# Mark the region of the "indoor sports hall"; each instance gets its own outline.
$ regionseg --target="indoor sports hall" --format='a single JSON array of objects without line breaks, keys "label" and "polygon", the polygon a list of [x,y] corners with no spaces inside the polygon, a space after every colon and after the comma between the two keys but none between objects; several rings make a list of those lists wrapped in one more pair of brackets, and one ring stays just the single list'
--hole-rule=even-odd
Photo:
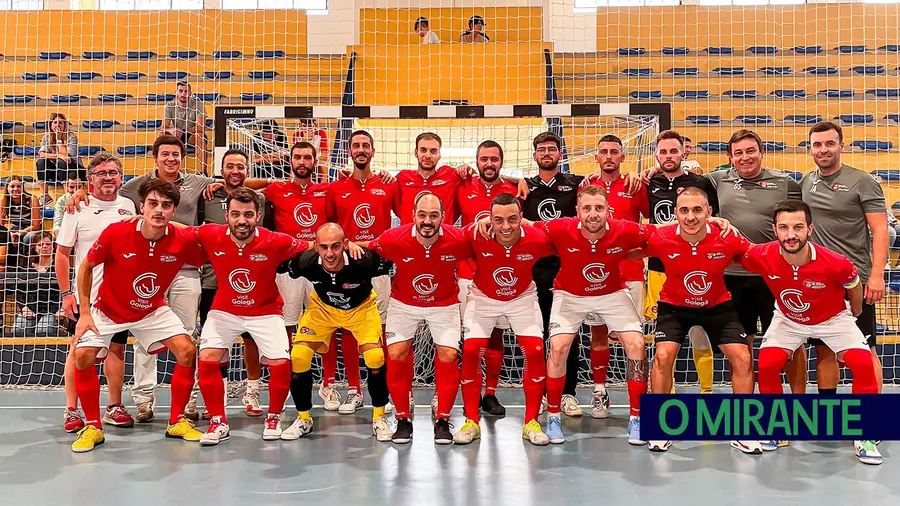
[{"label": "indoor sports hall", "polygon": [[[124,182],[154,171],[154,140],[170,126],[169,111],[188,93],[202,120],[187,134],[182,173],[220,175],[225,152],[234,147],[248,152],[251,178],[290,178],[289,147],[298,140],[315,142],[322,181],[333,180],[354,163],[348,153],[350,132],[363,128],[374,136],[373,170],[416,170],[415,138],[424,131],[441,135],[441,164],[475,166],[476,146],[490,138],[504,147],[503,175],[525,178],[538,174],[531,139],[548,130],[562,138],[560,171],[584,175],[597,171],[597,139],[611,133],[622,139],[626,157],[621,171],[635,174],[655,166],[656,135],[672,128],[691,141],[686,157],[707,172],[729,166],[728,141],[734,131],[749,128],[763,140],[763,167],[784,171],[797,181],[816,168],[808,150],[810,126],[827,119],[843,127],[843,163],[869,172],[882,186],[892,239],[884,272],[885,296],[876,306],[877,352],[883,366],[884,393],[897,393],[900,327],[900,185],[900,3],[894,0],[191,0],[0,0],[0,208],[0,495],[2,504],[266,504],[517,505],[601,502],[611,504],[900,504],[899,459],[894,441],[880,443],[883,466],[865,466],[856,459],[852,442],[793,441],[774,452],[746,456],[725,442],[676,441],[667,454],[629,445],[624,436],[629,419],[625,351],[613,342],[607,380],[612,403],[608,419],[592,419],[591,339],[581,330],[577,398],[584,416],[562,416],[567,444],[535,447],[521,437],[523,353],[507,330],[497,398],[508,408],[505,417],[482,416],[481,440],[469,445],[435,446],[429,414],[434,386],[434,347],[428,330],[420,329],[414,343],[415,440],[405,445],[378,442],[372,435],[369,403],[348,415],[322,409],[323,400],[313,390],[315,433],[295,441],[262,441],[262,419],[248,417],[242,400],[247,377],[241,340],[230,350],[226,391],[231,441],[209,448],[164,437],[175,359],[168,351],[157,356],[156,420],[129,428],[106,427],[104,444],[88,454],[70,451],[77,435],[64,432],[64,367],[71,340],[54,266],[58,220],[69,196],[84,185],[85,169],[92,156],[106,152],[121,158]],[[697,393],[700,388],[692,347],[685,344],[675,363],[675,391]],[[126,346],[123,407],[135,415],[133,337]],[[731,393],[728,364],[718,352],[713,361],[713,391]],[[816,394],[816,354],[807,346],[807,393]],[[449,420],[456,431],[465,421],[460,393]],[[346,390],[344,358],[339,359],[335,386],[342,396]],[[653,357],[654,323],[643,321],[648,357]],[[850,392],[850,369],[842,368],[839,392]],[[267,370],[263,368],[261,404],[268,405]],[[98,365],[103,385],[101,407],[108,405],[104,366]],[[289,397],[283,419],[289,423],[296,413]],[[312,363],[317,385],[321,378],[321,358]]]}]

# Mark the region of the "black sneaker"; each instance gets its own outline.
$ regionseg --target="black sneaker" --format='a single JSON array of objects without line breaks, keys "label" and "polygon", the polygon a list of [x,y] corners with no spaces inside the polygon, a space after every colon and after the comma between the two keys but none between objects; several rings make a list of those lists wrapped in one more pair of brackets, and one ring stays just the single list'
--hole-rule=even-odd
[{"label": "black sneaker", "polygon": [[481,410],[493,416],[502,417],[506,415],[506,409],[499,401],[495,395],[486,395],[482,397],[481,406]]},{"label": "black sneaker", "polygon": [[434,425],[434,440],[435,444],[444,445],[449,445],[453,443],[453,435],[450,429],[450,425],[447,419],[437,419]]},{"label": "black sneaker", "polygon": [[413,432],[413,425],[409,419],[402,418],[397,420],[397,426],[392,436],[391,441],[396,444],[408,444],[411,440]]}]

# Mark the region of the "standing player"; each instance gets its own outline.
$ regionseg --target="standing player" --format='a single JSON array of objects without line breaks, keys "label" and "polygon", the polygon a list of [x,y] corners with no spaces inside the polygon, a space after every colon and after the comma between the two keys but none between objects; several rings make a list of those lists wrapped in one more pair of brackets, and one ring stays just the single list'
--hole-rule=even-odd
[{"label": "standing player", "polygon": [[452,204],[456,202],[456,193],[461,184],[470,178],[460,175],[456,168],[446,165],[439,166],[441,155],[442,140],[437,134],[430,132],[424,132],[417,136],[415,142],[415,154],[417,161],[417,170],[401,170],[397,175],[397,185],[399,193],[400,203],[398,216],[404,225],[412,222],[416,198],[424,192],[433,193],[449,206],[446,212],[445,221],[452,226],[456,221],[456,210]]},{"label": "standing player", "polygon": [[[793,352],[804,345],[813,336],[823,341],[852,370],[854,394],[878,394],[878,389],[874,366],[867,341],[857,326],[854,317],[862,313],[863,293],[857,269],[848,259],[823,246],[816,246],[808,242],[813,229],[809,205],[798,200],[789,200],[776,205],[773,215],[775,233],[778,240],[752,248],[742,257],[741,262],[748,270],[762,275],[773,292],[779,294],[777,300],[778,307],[762,344],[759,355],[759,391],[765,394],[782,394],[781,372]],[[882,463],[882,457],[873,441],[855,441],[856,454],[862,463],[878,465]],[[777,450],[776,441],[769,441],[762,447],[766,450]],[[844,299],[845,295],[849,296],[851,314]]]},{"label": "standing player", "polygon": [[307,249],[309,242],[258,227],[261,205],[259,196],[251,189],[235,188],[226,199],[227,225],[209,224],[191,229],[206,253],[218,278],[216,295],[201,335],[199,363],[200,386],[210,414],[210,425],[200,441],[200,445],[215,445],[231,436],[223,402],[225,386],[219,373],[219,364],[227,360],[228,352],[239,335],[249,333],[258,347],[259,360],[267,362],[270,371],[269,388],[269,409],[263,433],[263,440],[277,440],[281,438],[280,416],[290,388],[291,374],[290,356],[285,346],[288,340],[281,308],[283,304],[275,283],[275,276],[279,265]]},{"label": "standing player", "polygon": [[[92,196],[91,203],[72,214],[64,214],[57,241],[57,249],[55,259],[55,270],[64,312],[69,319],[67,326],[70,335],[75,333],[75,323],[79,317],[78,301],[70,281],[70,256],[74,248],[75,256],[75,287],[78,287],[78,273],[88,253],[104,229],[111,224],[127,219],[135,215],[135,209],[131,200],[118,195],[124,173],[121,161],[115,156],[108,154],[100,154],[91,159],[87,171]],[[114,426],[129,427],[135,422],[121,402],[125,368],[124,355],[128,337],[127,332],[120,332],[112,337],[108,356],[104,365],[108,383],[110,402],[105,411],[103,422]],[[74,368],[74,345],[67,355],[64,380],[66,400],[64,427],[67,432],[76,432],[84,428],[84,422],[77,410],[77,393],[75,389]],[[103,276],[103,266],[96,266],[93,273],[94,284],[90,298],[93,303],[97,297],[97,291]]]},{"label": "standing player", "polygon": [[[76,328],[75,377],[76,389],[86,416],[86,425],[72,446],[74,452],[87,452],[105,441],[99,418],[100,385],[94,361],[106,357],[113,336],[119,332],[130,331],[138,343],[152,355],[168,349],[175,355],[176,363],[171,382],[171,413],[165,437],[198,441],[203,434],[183,414],[194,383],[195,345],[174,312],[163,300],[164,294],[184,263],[201,266],[204,259],[202,250],[189,232],[177,230],[171,223],[181,196],[173,184],[154,178],[140,187],[143,219],[136,224],[130,221],[111,224],[102,232],[82,264],[79,274],[79,306],[91,310],[81,312]],[[95,304],[91,305],[94,266],[103,265],[105,282],[100,283]]]},{"label": "standing player", "polygon": [[466,417],[466,422],[453,438],[455,444],[467,444],[481,437],[479,405],[484,402],[481,398],[481,356],[488,344],[488,338],[501,321],[511,327],[516,336],[524,356],[525,369],[523,379],[526,405],[522,437],[537,445],[547,445],[550,441],[542,431],[537,418],[544,390],[545,368],[542,328],[535,286],[531,276],[534,263],[540,258],[553,255],[555,251],[546,232],[522,223],[521,204],[511,193],[494,196],[490,206],[490,221],[493,237],[487,239],[478,234],[474,226],[466,230],[475,258],[474,284],[469,292],[464,318],[462,386]]}]

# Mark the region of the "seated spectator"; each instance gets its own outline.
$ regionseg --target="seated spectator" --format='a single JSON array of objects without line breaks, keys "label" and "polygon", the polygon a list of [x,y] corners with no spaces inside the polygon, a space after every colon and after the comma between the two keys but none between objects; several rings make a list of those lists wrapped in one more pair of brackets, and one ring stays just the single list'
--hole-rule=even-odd
[{"label": "seated spectator", "polygon": [[267,119],[257,123],[257,132],[252,139],[252,150],[255,155],[254,164],[255,168],[261,170],[261,174],[257,172],[253,176],[277,179],[286,179],[290,177],[290,164],[288,150],[287,137],[275,120]]},{"label": "seated spectator", "polygon": [[[0,223],[4,223],[9,231],[9,238],[8,265],[17,265],[21,263],[23,256],[27,257],[27,245],[33,235],[41,230],[42,226],[41,217],[41,210],[37,198],[24,190],[24,183],[22,177],[18,175],[11,175],[7,180],[5,190],[0,200]],[[23,243],[21,249],[19,243]]]},{"label": "seated spectator", "polygon": [[489,37],[484,31],[485,25],[486,27],[485,21],[480,15],[473,15],[468,22],[468,30],[464,31],[460,37],[460,42],[469,43],[483,43],[491,41]]},{"label": "seated spectator", "polygon": [[63,315],[61,311],[60,296],[53,267],[54,245],[52,233],[44,231],[34,238],[27,265],[11,272],[16,274],[14,279],[7,278],[7,286],[14,285],[17,308],[13,328],[13,335],[19,337],[44,337],[59,335],[59,324]]},{"label": "seated spectator", "polygon": [[702,174],[702,170],[701,166],[699,162],[695,160],[690,160],[689,157],[692,151],[692,140],[688,137],[683,137],[684,143],[684,150],[683,155],[682,166],[685,170],[693,172],[697,174]]},{"label": "seated spectator", "polygon": [[200,161],[202,173],[208,175],[209,150],[207,146],[208,142],[205,132],[206,113],[202,102],[192,96],[191,85],[184,81],[176,83],[176,99],[166,104],[164,111],[163,133],[179,137],[185,146],[193,146],[196,151],[196,155]]},{"label": "seated spectator", "polygon": [[324,129],[320,129],[316,119],[310,119],[308,120],[301,120],[300,127],[292,137],[292,144],[299,142],[308,142],[317,148],[319,157],[318,164],[319,169],[317,181],[328,181],[328,142],[327,133]]},{"label": "seated spectator", "polygon": [[414,23],[414,30],[421,39],[421,44],[440,44],[439,36],[429,29],[429,19],[420,16]]},{"label": "seated spectator", "polygon": [[68,200],[82,185],[78,179],[71,177],[66,181],[65,192],[56,199],[54,207],[53,224],[52,231],[55,237],[59,232],[65,211],[65,205]]},{"label": "seated spectator", "polygon": [[65,181],[71,176],[77,178],[86,179],[86,174],[78,156],[78,140],[76,135],[69,130],[69,123],[65,115],[58,113],[52,113],[48,125],[48,130],[42,137],[39,149],[37,164],[37,177],[40,182],[55,185]]}]

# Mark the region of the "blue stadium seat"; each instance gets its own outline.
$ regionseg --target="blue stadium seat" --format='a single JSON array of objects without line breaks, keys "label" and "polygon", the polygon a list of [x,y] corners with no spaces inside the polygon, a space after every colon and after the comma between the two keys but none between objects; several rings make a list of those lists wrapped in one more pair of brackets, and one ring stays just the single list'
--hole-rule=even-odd
[{"label": "blue stadium seat", "polygon": [[768,124],[773,122],[774,120],[771,116],[765,115],[740,115],[735,118],[735,120],[749,125]]},{"label": "blue stadium seat", "polygon": [[55,212],[54,207],[47,207],[42,210],[42,217],[45,219],[52,219],[54,216]]},{"label": "blue stadium seat", "polygon": [[126,54],[126,58],[132,60],[148,60],[156,57],[158,55],[154,52],[150,51],[128,51]]},{"label": "blue stadium seat", "polygon": [[823,117],[819,115],[789,115],[784,117],[784,121],[793,123],[802,124],[814,124],[823,121]]},{"label": "blue stadium seat", "polygon": [[713,152],[727,152],[727,142],[700,142],[696,145],[704,151]]},{"label": "blue stadium seat", "polygon": [[853,90],[838,90],[828,89],[826,90],[820,90],[817,94],[829,98],[851,98],[855,95]]},{"label": "blue stadium seat", "polygon": [[796,181],[800,181],[803,177],[803,173],[802,173],[798,171],[783,171],[783,172]]},{"label": "blue stadium seat", "polygon": [[823,46],[819,45],[813,45],[809,46],[795,46],[793,49],[795,53],[802,54],[818,54],[823,52],[824,50]]},{"label": "blue stadium seat", "polygon": [[758,71],[765,74],[770,75],[783,75],[792,74],[792,69],[788,66],[776,67],[772,67],[766,66],[768,67],[761,67]]},{"label": "blue stadium seat", "polygon": [[51,95],[50,100],[53,103],[77,103],[81,100],[87,98],[80,95]]},{"label": "blue stadium seat", "polygon": [[214,124],[214,120],[211,118],[207,118],[205,122],[205,127],[208,128],[212,128]]},{"label": "blue stadium seat", "polygon": [[763,150],[766,152],[771,152],[784,151],[786,148],[786,144],[782,142],[768,141],[763,141]]},{"label": "blue stadium seat", "polygon": [[185,148],[186,154],[189,155],[194,155],[196,152],[196,148],[192,145],[186,145]]},{"label": "blue stadium seat", "polygon": [[900,170],[894,169],[886,169],[884,170],[875,170],[871,171],[872,176],[879,178],[883,181],[900,181]]},{"label": "blue stadium seat", "polygon": [[874,122],[874,118],[873,115],[867,114],[842,114],[833,118],[839,120],[844,123],[853,124],[865,124]]},{"label": "blue stadium seat", "polygon": [[72,55],[70,53],[64,52],[39,52],[39,60],[62,60],[67,58]]},{"label": "blue stadium seat", "polygon": [[772,94],[778,98],[806,98],[806,91],[801,89],[802,90],[775,90]]},{"label": "blue stadium seat", "polygon": [[900,52],[900,45],[896,44],[887,44],[889,45],[884,45],[879,47],[878,49],[879,51],[890,52]]},{"label": "blue stadium seat", "polygon": [[886,114],[883,119],[885,120],[892,121],[899,123],[900,123],[900,114],[894,113],[890,113],[892,114]]},{"label": "blue stadium seat", "polygon": [[132,126],[137,129],[160,129],[162,126],[163,120],[159,119],[153,120],[132,120]]},{"label": "blue stadium seat", "polygon": [[127,182],[137,176],[133,174],[127,174],[123,176],[123,183]]},{"label": "blue stadium seat", "polygon": [[711,93],[707,90],[681,90],[676,93],[676,97],[687,99],[708,99]]},{"label": "blue stadium seat", "polygon": [[32,128],[37,131],[43,131],[47,129],[48,121],[37,121],[32,124]]},{"label": "blue stadium seat", "polygon": [[113,128],[121,124],[117,121],[113,120],[84,120],[81,125],[82,129],[93,130],[98,130]]},{"label": "blue stadium seat", "polygon": [[189,74],[184,71],[159,71],[157,74],[157,78],[161,80],[185,80]]},{"label": "blue stadium seat", "polygon": [[117,94],[101,94],[97,97],[99,101],[108,103],[121,102],[127,101],[128,99],[132,97],[130,94],[121,93]]},{"label": "blue stadium seat", "polygon": [[799,148],[807,149],[809,146],[809,141],[801,141],[798,145]]},{"label": "blue stadium seat", "polygon": [[699,68],[695,67],[674,67],[667,70],[667,72],[674,75],[679,76],[699,75]]},{"label": "blue stadium seat", "polygon": [[662,55],[686,55],[690,53],[690,50],[686,47],[662,47]]},{"label": "blue stadium seat", "polygon": [[703,51],[711,55],[730,55],[734,52],[732,47],[724,46],[711,46],[703,49]]},{"label": "blue stadium seat", "polygon": [[851,141],[851,146],[864,151],[887,151],[893,149],[893,144],[889,141],[865,140],[857,140],[852,142]]},{"label": "blue stadium seat", "polygon": [[195,93],[194,96],[199,100],[205,102],[217,102],[222,98],[222,94],[218,93]]},{"label": "blue stadium seat", "polygon": [[37,156],[39,150],[39,146],[13,146],[13,154],[16,156],[28,157],[32,157]]},{"label": "blue stadium seat", "polygon": [[30,72],[22,73],[22,79],[26,81],[45,81],[54,78],[58,77],[57,74],[45,72],[40,72],[34,73]]},{"label": "blue stadium seat", "polygon": [[242,53],[239,51],[220,50],[213,52],[213,57],[217,59],[237,59],[242,58]]},{"label": "blue stadium seat", "polygon": [[[25,175],[27,176],[22,176],[23,182],[31,184],[36,182],[34,177],[33,176],[29,176]],[[3,177],[1,178],[0,179],[0,187],[2,187],[6,185],[8,178],[9,177]]]},{"label": "blue stadium seat", "polygon": [[115,80],[137,80],[146,77],[146,74],[138,72],[115,72],[113,76]]},{"label": "blue stadium seat", "polygon": [[197,57],[199,53],[196,51],[191,50],[187,51],[177,51],[173,50],[169,52],[169,58],[178,59],[192,59]]},{"label": "blue stadium seat", "polygon": [[12,95],[8,94],[4,96],[3,102],[9,104],[16,104],[29,103],[36,99],[36,95]]},{"label": "blue stadium seat", "polygon": [[649,76],[653,74],[652,68],[627,68],[622,71],[623,75],[635,77],[644,77]]},{"label": "blue stadium seat", "polygon": [[734,99],[748,99],[757,97],[757,90],[728,90],[723,93],[723,95]]},{"label": "blue stadium seat", "polygon": [[279,74],[275,71],[248,71],[248,78],[256,80],[268,80],[276,78]]},{"label": "blue stadium seat", "polygon": [[24,124],[20,122],[8,121],[0,122],[0,131],[4,131],[11,130],[15,129],[19,127],[24,127]]},{"label": "blue stadium seat", "polygon": [[117,149],[117,153],[121,156],[144,156],[152,151],[152,146],[144,145],[133,145],[131,146],[119,146]]},{"label": "blue stadium seat", "polygon": [[92,80],[101,77],[101,74],[96,72],[69,72],[67,76],[70,80],[80,81],[83,80]]},{"label": "blue stadium seat", "polygon": [[284,58],[286,53],[282,50],[257,50],[255,53],[256,58]]},{"label": "blue stadium seat", "polygon": [[871,94],[878,98],[895,98],[900,97],[900,89],[883,89],[879,88],[875,89],[866,90],[866,94]]},{"label": "blue stadium seat", "polygon": [[220,80],[226,80],[232,78],[232,72],[228,71],[208,71],[204,72],[205,79]]},{"label": "blue stadium seat", "polygon": [[79,146],[78,151],[79,156],[84,157],[92,157],[105,149],[101,146]]},{"label": "blue stadium seat", "polygon": [[160,94],[148,93],[145,97],[147,101],[152,102],[169,102],[175,99],[175,94],[166,94],[164,93]]},{"label": "blue stadium seat", "polygon": [[618,56],[640,56],[646,54],[646,49],[639,47],[637,48],[618,48]]},{"label": "blue stadium seat", "polygon": [[885,67],[882,65],[861,65],[859,66],[855,66],[850,69],[853,73],[864,75],[881,75],[885,73]]},{"label": "blue stadium seat", "polygon": [[744,67],[717,67],[711,71],[722,75],[744,75],[745,71]]},{"label": "blue stadium seat", "polygon": [[113,53],[104,51],[88,51],[82,53],[82,59],[89,60],[104,60],[114,56]]},{"label": "blue stadium seat", "polygon": [[662,91],[631,91],[629,97],[635,99],[658,99],[662,98]]},{"label": "blue stadium seat", "polygon": [[839,70],[837,67],[819,66],[811,66],[804,69],[804,72],[808,73],[812,75],[832,75],[837,74]]},{"label": "blue stadium seat", "polygon": [[867,46],[863,45],[842,45],[835,48],[839,53],[844,54],[853,54],[864,53],[868,50]]},{"label": "blue stadium seat", "polygon": [[721,123],[721,117],[717,115],[690,115],[686,117],[686,120],[692,123],[699,125],[715,125]]},{"label": "blue stadium seat", "polygon": [[250,93],[246,92],[241,94],[240,99],[243,101],[266,101],[271,99],[272,95],[268,93]]},{"label": "blue stadium seat", "polygon": [[765,55],[770,55],[778,53],[778,48],[775,46],[750,46],[746,51],[750,53],[760,55],[760,54]]}]

